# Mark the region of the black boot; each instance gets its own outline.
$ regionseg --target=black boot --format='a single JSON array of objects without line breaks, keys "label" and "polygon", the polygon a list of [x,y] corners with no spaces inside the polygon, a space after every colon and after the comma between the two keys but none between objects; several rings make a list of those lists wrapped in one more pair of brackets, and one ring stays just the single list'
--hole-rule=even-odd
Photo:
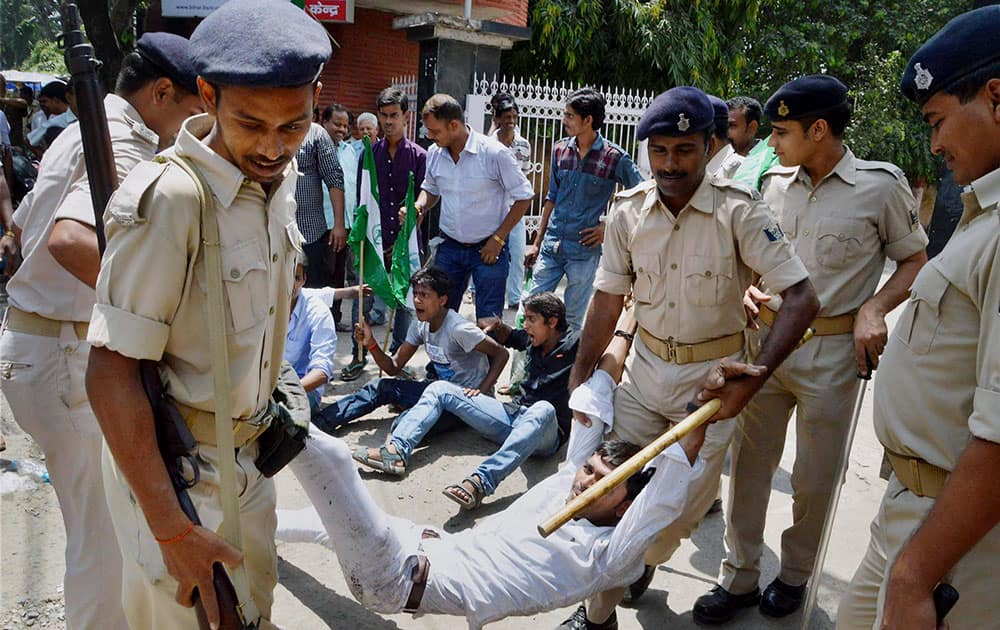
[{"label": "black boot", "polygon": [[651,565],[644,565],[644,570],[642,575],[634,582],[629,586],[624,595],[622,601],[623,604],[631,604],[639,599],[647,590],[654,576],[656,567]]},{"label": "black boot", "polygon": [[556,630],[618,630],[617,614],[614,611],[611,616],[603,623],[594,623],[587,620],[585,605],[581,604],[569,619],[563,622]]},{"label": "black boot", "polygon": [[778,618],[787,616],[800,608],[805,595],[806,585],[796,586],[789,585],[776,578],[764,591],[759,604],[760,611],[765,615]]},{"label": "black boot", "polygon": [[733,619],[741,609],[756,606],[761,598],[760,588],[756,588],[750,593],[736,595],[729,592],[720,585],[716,585],[709,593],[698,598],[695,603],[693,610],[693,618],[696,623],[704,625],[718,625],[723,624]]}]

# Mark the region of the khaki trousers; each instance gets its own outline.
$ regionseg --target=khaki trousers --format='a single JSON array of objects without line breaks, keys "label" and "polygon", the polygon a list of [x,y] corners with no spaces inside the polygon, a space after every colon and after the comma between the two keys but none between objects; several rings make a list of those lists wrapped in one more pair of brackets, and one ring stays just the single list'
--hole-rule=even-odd
[{"label": "khaki trousers", "polygon": [[[66,626],[70,629],[120,630],[127,627],[120,600],[122,562],[112,530],[100,465],[103,437],[86,395],[84,377],[90,349],[89,344],[78,340],[71,324],[64,324],[60,338],[39,336],[6,330],[0,336],[0,386],[18,424],[31,436],[44,452],[50,479],[58,499],[66,534],[64,589]],[[16,537],[5,531],[5,542]]]},{"label": "khaki trousers", "polygon": [[[780,580],[794,586],[805,584],[811,573],[830,495],[834,487],[837,468],[849,427],[860,381],[856,376],[852,334],[815,338],[791,354],[747,405],[737,420],[739,429],[733,443],[725,537],[727,554],[721,569],[720,586],[737,595],[750,592],[759,585],[763,536],[772,481],[780,461],[792,410],[796,410],[796,455],[791,477],[793,493],[792,524],[782,533]],[[757,335],[750,342],[755,345]]]},{"label": "khaki trousers", "polygon": [[[871,525],[871,537],[867,551],[839,605],[836,626],[838,630],[869,630],[879,628],[890,567],[901,549],[924,519],[934,503],[934,499],[915,495],[904,488],[893,474],[882,500],[880,509]],[[945,619],[954,630],[996,628],[1000,623],[1000,600],[997,596],[995,568],[1000,555],[1000,526],[993,529],[957,563],[946,580],[960,592],[960,599]]]},{"label": "khaki trousers", "polygon": [[[167,572],[159,546],[152,536],[141,508],[133,498],[125,479],[114,462],[109,450],[105,447],[103,457],[105,486],[112,518],[124,561],[122,600],[132,630],[174,630],[198,628],[194,608],[181,607],[175,600],[177,582]],[[272,627],[268,621],[273,600],[273,591],[277,583],[277,559],[274,535],[276,528],[276,494],[273,480],[264,478],[253,464],[258,449],[255,442],[237,452],[236,475],[244,560],[252,596],[261,615],[261,627]],[[201,475],[199,483],[188,491],[204,527],[218,532],[223,517],[219,492],[218,450],[214,447],[200,444],[196,455]]]},{"label": "khaki trousers", "polygon": [[[623,439],[644,447],[688,415],[686,405],[693,400],[697,387],[715,361],[679,365],[665,362],[651,352],[637,335],[634,346],[635,351],[629,355],[621,384],[615,391],[614,408],[615,423],[609,439]],[[667,561],[681,544],[697,527],[718,495],[725,455],[736,426],[731,420],[709,425],[700,455],[706,464],[701,473],[690,481],[684,510],[676,520],[666,525],[647,550],[644,563],[655,566]],[[588,619],[599,623],[610,617],[625,591],[624,587],[597,594],[588,603]],[[740,360],[743,352],[732,355],[731,359]]]}]

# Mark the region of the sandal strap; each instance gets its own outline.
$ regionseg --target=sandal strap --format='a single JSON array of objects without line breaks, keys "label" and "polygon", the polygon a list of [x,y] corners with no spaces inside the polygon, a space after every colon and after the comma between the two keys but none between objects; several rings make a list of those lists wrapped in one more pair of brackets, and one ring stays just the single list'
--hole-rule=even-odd
[{"label": "sandal strap", "polygon": [[[479,479],[478,475],[471,475],[464,478],[462,482],[469,482],[474,488],[479,495],[480,499],[486,496],[486,491],[485,486],[481,480]],[[463,490],[468,491],[463,488]],[[473,497],[474,499],[477,497]]]}]

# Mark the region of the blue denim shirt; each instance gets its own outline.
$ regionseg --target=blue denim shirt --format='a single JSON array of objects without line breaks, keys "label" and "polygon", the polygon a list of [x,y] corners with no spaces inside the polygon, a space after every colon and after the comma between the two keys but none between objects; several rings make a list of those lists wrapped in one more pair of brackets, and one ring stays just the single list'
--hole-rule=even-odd
[{"label": "blue denim shirt", "polygon": [[[300,379],[314,369],[322,370],[330,379],[334,373],[334,353],[336,349],[336,331],[329,304],[319,295],[323,290],[302,289],[290,317],[284,352],[284,357],[291,365]],[[323,387],[307,393],[311,403],[317,406],[321,399]]]},{"label": "blue denim shirt", "polygon": [[598,132],[597,137],[587,154],[581,158],[578,152],[576,138],[566,138],[556,143],[552,151],[550,182],[546,199],[555,202],[541,249],[551,252],[559,251],[566,258],[587,258],[600,256],[602,247],[586,247],[579,243],[581,230],[596,226],[618,184],[627,189],[638,185],[643,179],[631,158],[621,147],[607,140]]}]

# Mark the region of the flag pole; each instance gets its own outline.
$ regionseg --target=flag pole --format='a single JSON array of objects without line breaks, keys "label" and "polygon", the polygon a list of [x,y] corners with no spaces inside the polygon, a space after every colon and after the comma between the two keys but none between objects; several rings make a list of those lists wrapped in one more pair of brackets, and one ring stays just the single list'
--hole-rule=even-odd
[{"label": "flag pole", "polygon": [[[360,258],[358,271],[359,273],[358,296],[358,304],[359,322],[363,321],[365,316],[364,311],[364,258],[365,244],[363,241],[359,249],[359,256]],[[356,355],[356,359],[359,364],[362,361],[364,352],[363,343],[357,345]]]},{"label": "flag pole", "polygon": [[[396,308],[392,308],[387,323],[387,327],[384,342],[382,348],[384,353],[388,356],[389,354],[388,350],[394,325],[394,319],[396,312]],[[382,377],[382,370],[380,366],[380,371],[379,376]]]}]

